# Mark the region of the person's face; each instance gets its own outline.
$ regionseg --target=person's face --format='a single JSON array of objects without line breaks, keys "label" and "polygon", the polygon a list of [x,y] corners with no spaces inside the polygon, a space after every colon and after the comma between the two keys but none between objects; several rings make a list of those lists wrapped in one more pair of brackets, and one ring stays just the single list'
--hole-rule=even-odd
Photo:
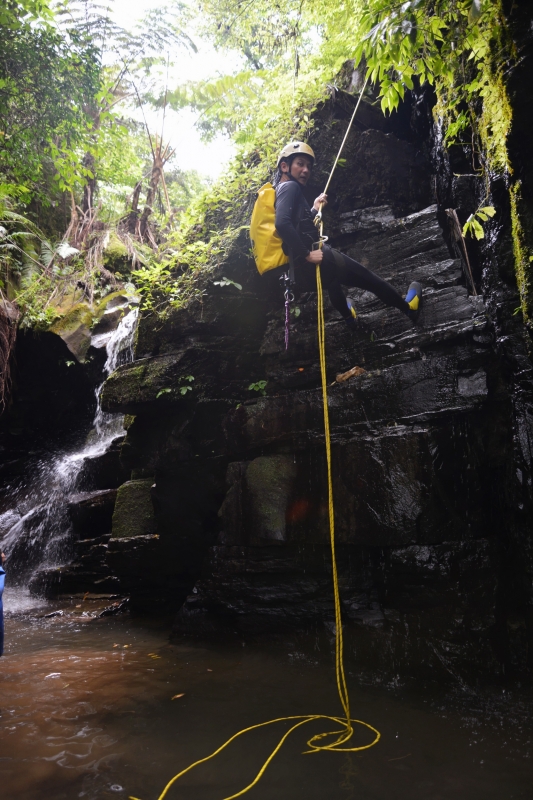
[{"label": "person's face", "polygon": [[[306,185],[311,175],[313,161],[308,155],[296,155],[293,159],[290,168],[290,175],[299,183],[304,186]],[[282,162],[282,171],[285,173],[289,173],[289,166],[286,162]]]}]

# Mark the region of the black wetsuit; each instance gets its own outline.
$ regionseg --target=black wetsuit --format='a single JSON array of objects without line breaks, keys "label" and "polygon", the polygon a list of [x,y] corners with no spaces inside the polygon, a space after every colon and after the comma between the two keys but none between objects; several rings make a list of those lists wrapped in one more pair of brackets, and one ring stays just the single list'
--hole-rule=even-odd
[{"label": "black wetsuit", "polygon": [[[299,184],[294,179],[279,184],[276,190],[276,229],[283,242],[283,249],[287,254],[291,253],[294,261],[296,286],[300,291],[316,291],[316,266],[305,260],[318,238],[318,233],[313,221],[317,211],[310,207]],[[351,318],[342,286],[355,287],[372,292],[388,306],[394,307],[407,314],[409,310],[408,304],[391,285],[351,258],[324,244],[324,255],[320,268],[323,286],[328,292],[332,304],[346,320]],[[286,270],[283,266],[265,274],[279,274]]]}]

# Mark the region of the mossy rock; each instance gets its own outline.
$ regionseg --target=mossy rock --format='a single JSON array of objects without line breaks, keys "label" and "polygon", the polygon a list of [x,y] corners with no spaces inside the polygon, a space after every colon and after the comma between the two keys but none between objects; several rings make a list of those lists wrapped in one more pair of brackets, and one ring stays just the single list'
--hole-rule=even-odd
[{"label": "mossy rock", "polygon": [[297,470],[292,457],[282,455],[260,456],[253,460],[249,465],[246,472],[246,487],[251,506],[253,521],[253,539],[260,543],[267,541],[274,542],[284,542],[286,538],[286,513],[290,495]]},{"label": "mossy rock", "polygon": [[96,321],[92,333],[96,335],[109,332],[113,330],[117,327],[121,320],[130,310],[132,305],[138,304],[139,300],[137,296],[126,290],[122,290],[111,293],[102,299],[96,308],[94,314]]},{"label": "mossy rock", "polygon": [[132,292],[125,289],[121,289],[106,295],[98,304],[95,309],[94,314],[95,318],[98,320],[106,313],[113,309],[131,304],[136,305],[139,301],[139,297]]},{"label": "mossy rock", "polygon": [[59,317],[69,313],[74,307],[86,302],[86,296],[83,289],[77,286],[70,286],[62,296],[61,299],[53,301],[51,304],[57,312]]},{"label": "mossy rock", "polygon": [[75,305],[70,309],[50,327],[50,331],[61,337],[65,342],[68,348],[78,361],[83,363],[91,342],[91,329],[93,322],[93,313],[89,305],[83,301]]},{"label": "mossy rock", "polygon": [[[170,353],[119,367],[105,382],[101,399],[102,407],[107,411],[137,414],[139,407],[147,403],[156,403],[162,408],[167,407],[171,404],[180,404],[187,400],[198,397],[200,386],[199,382],[189,384],[183,380],[190,370],[182,364],[183,353]],[[182,394],[181,390],[186,385],[191,385],[192,391]]]},{"label": "mossy rock", "polygon": [[121,485],[118,490],[112,521],[112,538],[123,538],[153,534],[156,530],[156,523],[151,496],[151,487],[154,479],[131,480]]},{"label": "mossy rock", "polygon": [[103,263],[106,269],[112,272],[118,272],[125,274],[131,272],[131,260],[127,248],[115,232],[111,232],[108,243],[103,254]]}]

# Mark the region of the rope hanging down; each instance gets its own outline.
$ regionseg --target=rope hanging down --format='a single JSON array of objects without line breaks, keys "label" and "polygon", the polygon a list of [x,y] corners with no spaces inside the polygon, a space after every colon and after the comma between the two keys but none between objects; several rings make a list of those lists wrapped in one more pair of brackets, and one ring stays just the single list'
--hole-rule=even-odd
[{"label": "rope hanging down", "polygon": [[[350,704],[344,669],[342,620],[335,546],[331,450],[327,388],[325,341],[325,327],[322,285],[319,264],[316,268],[318,316],[318,337],[323,405],[327,470],[328,504],[335,615],[335,662],[337,689],[344,715],[339,717],[320,714],[298,715],[278,718],[251,726],[236,733],[211,754],[195,762],[174,776],[167,784],[157,800],[164,800],[172,786],[182,777],[196,767],[214,758],[239,737],[253,730],[282,722],[294,722],[283,735],[262,766],[252,782],[236,793],[222,800],[233,800],[244,795],[259,782],[269,765],[291,734],[302,725],[319,720],[327,720],[341,727],[334,730],[316,734],[307,741],[308,749],[303,753],[314,753],[322,751],[347,752],[357,752],[371,748],[380,741],[381,735],[371,724],[350,717]],[[354,725],[362,725],[374,733],[374,738],[369,744],[353,747],[345,747],[354,734]],[[326,186],[327,189],[346,140],[367,82],[365,82]],[[129,800],[139,800],[130,795]],[[334,740],[327,742],[323,741],[328,738]]]}]

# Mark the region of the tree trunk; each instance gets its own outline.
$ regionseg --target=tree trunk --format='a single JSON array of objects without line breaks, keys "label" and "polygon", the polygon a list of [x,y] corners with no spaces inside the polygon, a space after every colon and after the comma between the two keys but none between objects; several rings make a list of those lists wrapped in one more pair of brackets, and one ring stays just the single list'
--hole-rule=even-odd
[{"label": "tree trunk", "polygon": [[[85,152],[82,163],[84,168],[90,170],[92,177],[87,179],[84,189],[83,195],[82,210],[85,215],[91,209],[94,204],[94,200],[97,182],[95,169],[96,167],[94,154],[90,152]],[[94,136],[94,141],[97,141],[97,136],[101,123],[101,118],[100,109],[97,108],[92,111],[92,116]]]},{"label": "tree trunk", "polygon": [[136,185],[133,192],[131,202],[131,209],[126,218],[126,229],[131,235],[135,235],[137,233],[138,221],[138,207],[140,195],[142,188],[142,181],[139,181]]},{"label": "tree trunk", "polygon": [[147,195],[146,202],[143,212],[140,219],[140,232],[141,238],[145,237],[148,227],[148,220],[153,210],[153,205],[158,187],[162,176],[164,163],[162,152],[162,142],[156,143],[154,154],[149,187]]},{"label": "tree trunk", "polygon": [[82,209],[83,213],[85,214],[92,208],[96,189],[95,160],[94,156],[91,152],[86,152],[82,161],[83,167],[91,171],[93,178],[88,178],[84,188],[83,194]]}]

